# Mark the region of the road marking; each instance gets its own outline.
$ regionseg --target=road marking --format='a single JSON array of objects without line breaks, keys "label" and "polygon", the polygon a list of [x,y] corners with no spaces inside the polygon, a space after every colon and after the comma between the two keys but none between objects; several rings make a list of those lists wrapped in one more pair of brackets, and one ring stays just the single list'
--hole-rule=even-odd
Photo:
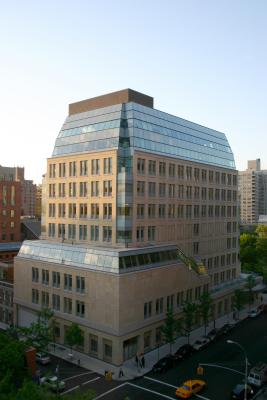
[{"label": "road marking", "polygon": [[201,395],[195,394],[195,396],[204,400],[210,400],[210,399]]},{"label": "road marking", "polygon": [[95,374],[95,372],[91,371],[84,373],[69,377],[64,379],[65,382],[71,379],[77,378],[82,376]]},{"label": "road marking", "polygon": [[82,385],[86,385],[87,384],[95,381],[100,379],[102,377],[98,377],[94,378],[88,381],[82,383]]},{"label": "road marking", "polygon": [[95,398],[93,399],[96,400],[101,399],[101,398],[114,391],[120,388],[125,386],[128,383],[124,383],[116,387],[114,387],[114,388],[107,391],[108,392],[103,393]]},{"label": "road marking", "polygon": [[64,392],[63,391],[60,395],[62,396],[68,393],[78,389],[80,386],[78,385],[74,387],[69,389]]},{"label": "road marking", "polygon": [[165,383],[165,382],[149,377],[145,376],[142,378],[149,380],[154,381],[161,384],[177,389],[178,386],[177,385],[175,386],[168,383]]},{"label": "road marking", "polygon": [[127,384],[133,387],[149,392],[162,397],[170,400],[175,400],[175,398],[173,397],[168,396],[152,390],[150,389],[145,388],[141,386],[133,384],[129,382]]}]

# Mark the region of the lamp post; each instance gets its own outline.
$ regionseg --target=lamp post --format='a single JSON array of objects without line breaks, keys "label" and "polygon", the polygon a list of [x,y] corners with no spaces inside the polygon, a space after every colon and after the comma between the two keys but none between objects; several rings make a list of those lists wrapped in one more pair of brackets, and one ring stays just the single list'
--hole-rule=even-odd
[{"label": "lamp post", "polygon": [[233,344],[239,347],[243,353],[243,354],[245,358],[245,385],[244,396],[244,400],[247,400],[247,385],[248,367],[248,361],[247,354],[243,346],[239,343],[235,341],[229,340],[227,340],[228,345],[229,344]]}]

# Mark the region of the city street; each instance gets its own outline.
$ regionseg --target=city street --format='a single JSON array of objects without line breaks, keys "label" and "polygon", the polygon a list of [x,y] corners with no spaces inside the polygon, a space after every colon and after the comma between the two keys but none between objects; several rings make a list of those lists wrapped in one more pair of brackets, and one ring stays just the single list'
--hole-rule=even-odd
[{"label": "city street", "polygon": [[[225,400],[230,399],[231,390],[237,384],[242,382],[245,363],[243,354],[238,347],[232,344],[227,344],[225,340],[230,339],[239,342],[247,351],[249,361],[252,367],[259,361],[267,361],[267,315],[265,314],[258,317],[245,320],[239,323],[231,333],[210,344],[209,347],[195,354],[190,358],[182,362],[171,370],[163,374],[154,374],[150,373],[146,376],[140,379],[131,382],[117,383],[117,387],[109,389],[105,392],[100,385],[100,392],[98,389],[96,399],[111,400],[123,400],[127,397],[128,400],[140,400],[175,399],[175,390],[184,380],[197,378],[204,379],[207,383],[207,388],[198,395],[192,397],[207,400]],[[202,377],[196,374],[199,363],[216,364],[224,368],[214,367],[204,367],[204,373]],[[239,375],[234,370],[240,371]]]}]

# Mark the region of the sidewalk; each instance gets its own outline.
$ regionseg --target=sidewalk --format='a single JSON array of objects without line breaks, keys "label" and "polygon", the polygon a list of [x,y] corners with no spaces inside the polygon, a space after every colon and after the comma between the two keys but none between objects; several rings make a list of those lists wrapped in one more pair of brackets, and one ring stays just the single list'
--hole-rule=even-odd
[{"label": "sidewalk", "polygon": [[[119,381],[135,379],[142,376],[149,372],[157,361],[161,358],[170,353],[170,345],[166,344],[149,352],[144,354],[145,362],[145,368],[136,367],[135,357],[126,361],[119,367],[77,351],[73,350],[71,358],[70,349],[62,345],[56,343],[55,347],[52,343],[49,348],[50,353],[75,364],[104,376],[107,371],[112,373],[112,378]],[[190,344],[194,343],[198,338],[204,335],[204,327],[200,327],[192,331],[190,335]],[[227,323],[235,323],[232,317],[233,313],[230,315],[224,316],[216,320],[216,328],[219,328]],[[187,338],[183,336],[178,338],[172,346],[172,352],[174,353],[179,347],[187,342]],[[248,314],[248,309],[245,309],[240,312],[239,320],[246,318]],[[206,329],[208,333],[214,326],[213,320]],[[123,372],[123,376],[119,377],[121,370]],[[252,308],[257,306],[255,303]]]}]

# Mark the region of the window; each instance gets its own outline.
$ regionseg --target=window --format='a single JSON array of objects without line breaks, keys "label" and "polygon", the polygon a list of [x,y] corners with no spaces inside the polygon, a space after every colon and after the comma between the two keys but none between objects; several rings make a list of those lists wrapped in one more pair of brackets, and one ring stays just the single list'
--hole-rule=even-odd
[{"label": "window", "polygon": [[201,193],[202,200],[206,200],[207,198],[207,190],[204,186],[203,188],[202,186]]},{"label": "window", "polygon": [[48,308],[49,306],[49,293],[47,292],[42,291],[42,301],[41,303],[42,307]]},{"label": "window", "polygon": [[70,182],[69,185],[69,196],[72,197],[76,197],[76,183],[74,182]]},{"label": "window", "polygon": [[158,209],[159,214],[159,218],[165,218],[165,204],[159,204]]},{"label": "window", "polygon": [[72,314],[72,299],[64,297],[64,313]]},{"label": "window", "polygon": [[188,219],[192,217],[192,206],[190,205],[186,205],[186,218],[188,218]]},{"label": "window", "polygon": [[200,177],[200,172],[199,168],[194,168],[194,179],[197,183],[199,181]]},{"label": "window", "polygon": [[80,218],[87,218],[87,204],[85,203],[81,203],[79,206],[79,214]]},{"label": "window", "polygon": [[85,317],[85,303],[81,301],[76,300],[76,316],[83,318]]},{"label": "window", "polygon": [[49,223],[48,226],[48,236],[51,237],[55,237],[55,223]]},{"label": "window", "polygon": [[91,241],[98,241],[99,239],[99,226],[97,225],[91,225]]},{"label": "window", "polygon": [[192,187],[190,186],[186,186],[186,197],[187,199],[191,199],[192,197]]},{"label": "window", "polygon": [[201,215],[202,217],[206,217],[207,215],[207,206],[206,205],[202,205],[201,208]]},{"label": "window", "polygon": [[187,166],[186,169],[186,178],[187,180],[191,180],[192,178],[192,167]]},{"label": "window", "polygon": [[87,225],[79,225],[79,240],[87,240]]},{"label": "window", "polygon": [[39,272],[38,268],[32,267],[32,282],[38,282],[39,280]]},{"label": "window", "polygon": [[155,234],[156,230],[155,226],[148,226],[148,241],[153,241],[157,240],[155,238]]},{"label": "window", "polygon": [[215,189],[215,200],[218,200],[216,201],[220,200],[220,189]]},{"label": "window", "polygon": [[92,181],[91,184],[91,195],[92,197],[99,196],[99,181]]},{"label": "window", "polygon": [[58,311],[60,311],[60,296],[56,294],[52,294],[52,309]]},{"label": "window", "polygon": [[58,272],[52,271],[52,286],[56,288],[59,288],[60,286],[60,273]]},{"label": "window", "polygon": [[214,207],[211,205],[209,205],[208,208],[208,215],[209,217],[213,217],[214,211]]},{"label": "window", "polygon": [[103,208],[103,218],[106,219],[112,219],[112,204],[110,203],[104,203]]},{"label": "window", "polygon": [[138,219],[142,219],[144,218],[145,210],[145,205],[143,204],[137,204],[137,217]]},{"label": "window", "polygon": [[193,230],[194,236],[198,236],[199,234],[199,224],[197,223],[193,225]]},{"label": "window", "polygon": [[215,173],[215,180],[216,184],[220,184],[220,174],[217,170]]},{"label": "window", "polygon": [[55,213],[56,209],[56,205],[53,203],[49,203],[49,217],[55,217],[56,211]]},{"label": "window", "polygon": [[183,199],[184,195],[184,186],[182,185],[178,185],[178,197],[179,199]]},{"label": "window", "polygon": [[100,174],[100,160],[98,159],[95,159],[91,160],[91,173],[92,175],[96,175]]},{"label": "window", "polygon": [[167,296],[167,310],[173,309],[174,303],[174,295],[171,295]]},{"label": "window", "polygon": [[76,277],[76,291],[80,293],[84,293],[85,291],[85,277],[77,276]]},{"label": "window", "polygon": [[58,188],[59,194],[58,192],[59,197],[65,197],[66,193],[66,188],[65,183],[60,183],[58,184]]},{"label": "window", "polygon": [[231,174],[227,174],[227,185],[232,185],[232,175]]},{"label": "window", "polygon": [[[55,197],[56,195],[56,185],[54,184],[49,184],[49,197]],[[4,206],[7,204],[4,204],[4,196],[3,198],[3,204]]]},{"label": "window", "polygon": [[233,175],[233,186],[236,186],[237,184],[237,175]]},{"label": "window", "polygon": [[214,192],[213,188],[209,188],[208,190],[208,194],[209,200],[213,200],[214,198]]},{"label": "window", "polygon": [[155,204],[148,204],[148,218],[155,218],[155,214],[156,206]]},{"label": "window", "polygon": [[199,218],[199,210],[200,206],[198,205],[194,205],[194,218]]},{"label": "window", "polygon": [[71,291],[72,289],[72,275],[68,274],[64,274],[64,290],[66,290]]},{"label": "window", "polygon": [[193,254],[195,255],[199,254],[199,242],[193,242]]},{"label": "window", "polygon": [[83,160],[81,161],[80,162],[80,176],[87,176],[88,172],[88,165],[87,160]]},{"label": "window", "polygon": [[142,242],[144,239],[144,227],[137,227],[136,232],[136,239],[138,242]]},{"label": "window", "polygon": [[176,305],[178,308],[182,306],[183,304],[183,299],[184,293],[182,292],[178,292],[176,296]]},{"label": "window", "polygon": [[42,269],[42,284],[45,285],[49,285],[49,271],[47,270]]},{"label": "window", "polygon": [[223,173],[221,175],[221,183],[225,185],[226,183],[226,175],[227,174]]},{"label": "window", "polygon": [[69,162],[69,176],[71,177],[75,177],[76,175],[76,163],[74,160],[73,162]]},{"label": "window", "polygon": [[196,186],[195,188],[194,186],[194,198],[198,200],[200,197],[200,187]]},{"label": "window", "polygon": [[80,188],[80,197],[86,197],[87,195],[87,182],[80,182],[79,186]]},{"label": "window", "polygon": [[169,204],[168,207],[168,218],[175,218],[175,204]]},{"label": "window", "polygon": [[137,173],[140,174],[145,174],[145,159],[138,158],[137,161]]},{"label": "window", "polygon": [[162,314],[163,312],[163,297],[156,299],[156,314],[159,315],[157,314]]},{"label": "window", "polygon": [[59,163],[59,177],[65,177],[66,175],[66,164],[64,163]]},{"label": "window", "polygon": [[68,208],[68,214],[69,218],[76,218],[76,204],[74,203],[69,203]]},{"label": "window", "polygon": [[112,240],[112,228],[109,226],[103,226],[103,241],[106,242],[111,242]]},{"label": "window", "polygon": [[148,170],[149,175],[155,176],[156,174],[156,161],[150,160],[149,159]]},{"label": "window", "polygon": [[74,224],[68,224],[68,239],[76,239],[76,225]]},{"label": "window", "polygon": [[38,290],[33,288],[32,291],[32,303],[37,304],[39,303],[39,292]]},{"label": "window", "polygon": [[106,196],[112,196],[112,181],[110,180],[106,181],[104,181],[103,184],[103,195]]},{"label": "window", "polygon": [[161,197],[165,197],[166,193],[166,184],[162,183],[159,183],[159,196]]},{"label": "window", "polygon": [[178,165],[178,178],[180,179],[184,179],[184,166]]},{"label": "window", "polygon": [[112,158],[110,157],[108,158],[104,158],[104,174],[111,174],[112,172]]},{"label": "window", "polygon": [[174,198],[175,196],[175,185],[173,184],[169,184],[169,198]]},{"label": "window", "polygon": [[177,218],[183,218],[184,216],[184,206],[182,205],[178,205],[177,208]]},{"label": "window", "polygon": [[58,224],[58,237],[64,239],[65,237],[65,224]]},{"label": "window", "polygon": [[92,203],[91,206],[91,219],[99,219],[99,204],[95,203]]},{"label": "window", "polygon": [[50,164],[49,167],[49,178],[55,178],[56,176],[56,164]]},{"label": "window", "polygon": [[148,190],[149,194],[148,192],[149,197],[155,197],[156,195],[156,183],[152,182],[149,182],[148,185]]},{"label": "window", "polygon": [[66,216],[66,204],[64,203],[59,203],[58,206],[58,217],[61,218],[65,218]]},{"label": "window", "polygon": [[201,173],[202,182],[206,182],[207,180],[207,171],[203,169],[202,168]]},{"label": "window", "polygon": [[209,183],[213,183],[214,179],[214,172],[213,171],[209,171]]},{"label": "window", "polygon": [[159,175],[161,176],[165,176],[166,174],[166,163],[164,162],[159,162]]},{"label": "window", "polygon": [[89,336],[89,340],[90,352],[94,353],[98,353],[98,337],[94,335],[90,334]]},{"label": "window", "polygon": [[151,317],[152,313],[152,301],[151,301],[144,303],[144,319]]},{"label": "window", "polygon": [[227,233],[231,233],[231,222],[227,222]]},{"label": "window", "polygon": [[171,164],[173,163],[169,164],[169,177],[175,177],[175,164]]},{"label": "window", "polygon": [[143,181],[137,181],[137,195],[140,196],[144,196],[145,194],[145,182]]},{"label": "window", "polygon": [[111,359],[112,359],[112,342],[110,341],[107,342],[109,343],[105,342],[104,345],[104,357]]}]

